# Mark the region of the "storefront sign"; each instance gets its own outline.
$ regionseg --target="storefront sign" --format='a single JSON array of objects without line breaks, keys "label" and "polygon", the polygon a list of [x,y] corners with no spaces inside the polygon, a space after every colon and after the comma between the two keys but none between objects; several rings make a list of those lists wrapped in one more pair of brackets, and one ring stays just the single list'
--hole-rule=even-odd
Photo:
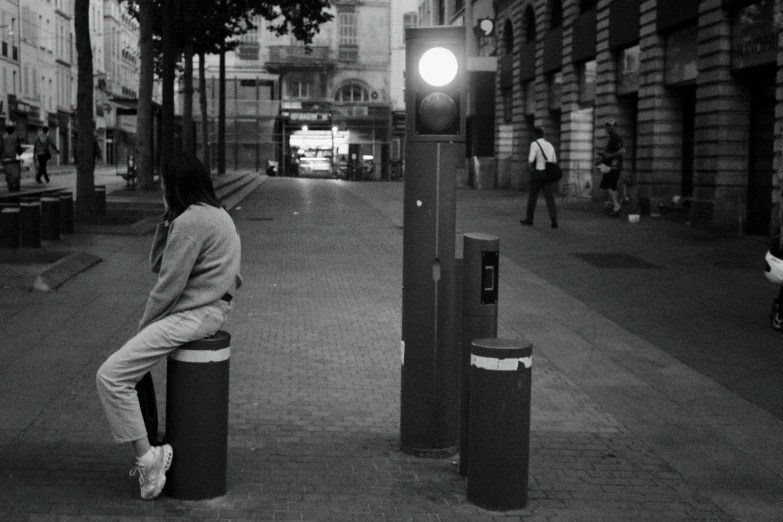
[{"label": "storefront sign", "polygon": [[619,95],[635,93],[638,92],[640,83],[640,47],[638,45],[625,49],[619,53],[617,70],[618,72],[617,77],[618,81],[617,90]]},{"label": "storefront sign", "polygon": [[732,68],[738,69],[767,64],[776,64],[778,45],[778,38],[776,29],[774,25],[774,0],[763,0],[760,2],[737,10],[733,16],[732,53]]},{"label": "storefront sign", "polygon": [[666,39],[666,75],[665,79],[667,84],[676,84],[687,83],[695,81],[698,75],[698,27],[694,25],[682,30],[669,34]]}]

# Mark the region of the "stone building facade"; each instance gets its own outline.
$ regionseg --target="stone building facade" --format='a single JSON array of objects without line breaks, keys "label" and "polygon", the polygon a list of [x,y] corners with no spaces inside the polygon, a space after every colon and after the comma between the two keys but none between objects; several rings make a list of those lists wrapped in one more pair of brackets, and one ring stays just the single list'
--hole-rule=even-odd
[{"label": "stone building facade", "polygon": [[533,127],[539,125],[557,148],[565,173],[560,192],[595,199],[604,197],[593,164],[597,148],[604,144],[603,122],[615,119],[628,151],[624,171],[635,174],[639,182],[639,197],[643,214],[671,210],[683,213],[697,227],[765,235],[779,192],[783,82],[778,0],[496,0],[500,72],[496,90],[496,155],[498,162],[497,186],[524,189],[528,180],[526,158]]}]

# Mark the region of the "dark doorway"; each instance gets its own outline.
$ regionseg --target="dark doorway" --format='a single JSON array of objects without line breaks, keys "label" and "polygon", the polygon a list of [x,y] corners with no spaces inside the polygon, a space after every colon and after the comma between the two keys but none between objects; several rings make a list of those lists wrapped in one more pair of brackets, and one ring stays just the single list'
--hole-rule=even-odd
[{"label": "dark doorway", "polygon": [[760,76],[750,84],[750,124],[749,147],[747,214],[747,225],[746,230],[748,234],[764,235],[768,233],[771,215],[773,182],[775,172],[773,166],[774,154],[775,112],[776,103],[775,94],[775,74]]},{"label": "dark doorway", "polygon": [[682,108],[682,155],[681,178],[681,196],[686,198],[694,196],[694,170],[695,148],[695,120],[696,98],[696,90],[694,86],[681,90]]}]

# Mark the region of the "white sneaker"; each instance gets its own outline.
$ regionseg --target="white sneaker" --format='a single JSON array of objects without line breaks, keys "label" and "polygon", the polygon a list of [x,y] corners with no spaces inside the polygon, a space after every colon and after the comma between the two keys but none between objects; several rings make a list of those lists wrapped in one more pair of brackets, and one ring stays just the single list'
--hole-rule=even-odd
[{"label": "white sneaker", "polygon": [[137,458],[137,465],[130,471],[130,475],[135,475],[138,471],[138,476],[141,487],[141,499],[150,500],[157,498],[160,494],[166,482],[165,472],[170,468],[173,458],[173,451],[170,445],[165,444],[152,448],[154,459],[152,463],[146,466],[140,464]]}]

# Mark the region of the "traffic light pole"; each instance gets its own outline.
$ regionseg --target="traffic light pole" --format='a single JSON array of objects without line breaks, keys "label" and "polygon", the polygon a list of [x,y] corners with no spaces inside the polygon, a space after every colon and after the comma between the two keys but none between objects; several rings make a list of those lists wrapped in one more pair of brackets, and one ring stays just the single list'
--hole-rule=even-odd
[{"label": "traffic light pole", "polygon": [[[455,334],[455,297],[456,173],[465,163],[465,125],[464,121],[465,95],[465,31],[463,27],[410,28],[406,32],[406,128],[404,206],[401,374],[401,446],[404,451],[422,457],[442,457],[457,453],[460,427],[460,350]],[[441,64],[447,64],[446,70],[438,70]]]}]

